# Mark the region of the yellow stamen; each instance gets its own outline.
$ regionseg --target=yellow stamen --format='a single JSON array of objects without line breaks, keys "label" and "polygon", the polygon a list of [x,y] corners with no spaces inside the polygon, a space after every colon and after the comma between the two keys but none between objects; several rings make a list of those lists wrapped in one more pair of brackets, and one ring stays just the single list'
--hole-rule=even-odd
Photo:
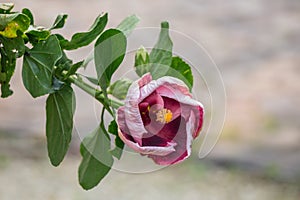
[{"label": "yellow stamen", "polygon": [[156,114],[156,121],[160,121],[159,122],[164,124],[169,123],[172,119],[173,115],[171,111],[167,109],[163,109],[159,110]]}]

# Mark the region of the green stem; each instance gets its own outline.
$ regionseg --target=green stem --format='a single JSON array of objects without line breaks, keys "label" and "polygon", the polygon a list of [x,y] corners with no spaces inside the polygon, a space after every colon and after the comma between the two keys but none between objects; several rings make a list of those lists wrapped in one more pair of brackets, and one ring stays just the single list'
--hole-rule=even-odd
[{"label": "green stem", "polygon": [[103,92],[99,90],[90,85],[83,81],[75,75],[71,75],[73,76],[69,76],[68,79],[70,81],[75,85],[90,95],[96,99],[101,103],[104,104],[108,104],[112,107],[116,109],[120,108],[119,107],[124,105],[123,103],[116,101],[112,99],[106,99],[105,96],[101,93]]}]

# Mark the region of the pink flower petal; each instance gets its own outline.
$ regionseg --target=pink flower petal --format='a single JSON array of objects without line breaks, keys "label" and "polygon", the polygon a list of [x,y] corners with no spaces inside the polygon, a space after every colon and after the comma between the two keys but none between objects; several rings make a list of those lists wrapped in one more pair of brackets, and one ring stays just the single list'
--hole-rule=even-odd
[{"label": "pink flower petal", "polygon": [[136,142],[131,139],[130,139],[129,135],[130,136],[128,127],[126,125],[124,109],[124,107],[120,107],[118,110],[117,119],[117,123],[119,128],[119,132],[118,133],[120,138],[121,138],[124,143],[134,150],[140,153],[145,155],[149,154],[163,156],[167,155],[175,151],[174,147],[176,146],[176,143],[170,142],[167,143],[166,146],[161,147],[157,146],[142,146],[140,145]]},{"label": "pink flower petal", "polygon": [[143,136],[143,134],[147,133],[147,132],[144,127],[139,108],[138,104],[139,104],[140,93],[139,86],[137,82],[133,82],[128,91],[127,96],[125,100],[124,112],[125,114],[124,119],[125,117],[125,122],[129,130],[131,136],[140,144],[141,144],[141,139]]},{"label": "pink flower petal", "polygon": [[161,165],[169,165],[174,164],[186,158],[187,156],[187,151],[186,147],[187,139],[186,124],[184,119],[182,117],[178,131],[174,134],[176,134],[175,138],[172,140],[177,144],[175,148],[175,151],[165,156],[149,155],[147,156],[150,158],[152,158],[155,163]]},{"label": "pink flower petal", "polygon": [[154,162],[160,165],[168,165],[175,164],[181,162],[190,156],[191,152],[191,146],[193,139],[193,134],[195,130],[195,117],[192,111],[191,112],[189,121],[185,124],[184,120],[180,123],[180,127],[176,136],[174,140],[177,144],[177,145],[174,152],[169,154],[165,156],[147,155],[151,158],[155,161]]}]

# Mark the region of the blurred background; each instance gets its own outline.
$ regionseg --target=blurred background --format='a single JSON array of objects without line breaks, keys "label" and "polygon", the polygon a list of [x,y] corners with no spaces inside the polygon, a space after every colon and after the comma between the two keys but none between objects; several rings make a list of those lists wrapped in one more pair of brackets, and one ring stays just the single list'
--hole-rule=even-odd
[{"label": "blurred background", "polygon": [[[70,38],[74,32],[86,31],[100,12],[109,12],[109,27],[115,27],[122,19],[132,14],[138,15],[141,20],[138,27],[159,27],[161,21],[168,20],[172,29],[185,33],[204,46],[218,66],[223,77],[227,95],[227,113],[225,125],[221,136],[212,152],[202,160],[198,158],[199,143],[195,142],[193,155],[186,162],[151,173],[137,174],[122,173],[114,170],[94,189],[88,192],[81,190],[77,180],[77,169],[80,162],[79,147],[79,138],[76,133],[71,148],[64,162],[57,168],[51,166],[47,158],[44,128],[45,124],[45,98],[32,99],[21,83],[21,61],[12,82],[13,96],[7,99],[0,99],[0,200],[18,199],[73,200],[102,199],[186,199],[195,200],[202,199],[221,200],[225,199],[300,200],[300,88],[299,84],[300,70],[300,0],[254,0],[250,1],[232,0],[223,1],[219,0],[188,0],[141,1],[93,0],[86,1],[72,0],[55,0],[49,1],[35,0],[13,1],[16,11],[25,7],[29,8],[35,16],[35,23],[46,27],[51,25],[58,13],[68,13],[69,17],[65,28],[58,31]],[[75,120],[79,123],[79,129],[91,131],[94,127],[90,121],[91,114],[84,105],[94,103],[85,100],[88,96],[77,90],[77,108]],[[88,55],[92,49],[88,47],[75,53],[71,52],[70,56],[78,60]],[[187,54],[191,53],[185,45],[176,47],[185,50]]]}]

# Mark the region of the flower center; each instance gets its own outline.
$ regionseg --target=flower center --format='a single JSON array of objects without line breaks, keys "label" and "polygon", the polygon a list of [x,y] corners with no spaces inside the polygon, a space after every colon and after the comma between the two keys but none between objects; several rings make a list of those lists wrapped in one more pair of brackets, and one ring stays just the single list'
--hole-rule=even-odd
[{"label": "flower center", "polygon": [[157,121],[163,124],[169,123],[172,119],[173,115],[171,111],[167,109],[160,109],[162,110],[158,110],[156,113],[156,121]]}]

